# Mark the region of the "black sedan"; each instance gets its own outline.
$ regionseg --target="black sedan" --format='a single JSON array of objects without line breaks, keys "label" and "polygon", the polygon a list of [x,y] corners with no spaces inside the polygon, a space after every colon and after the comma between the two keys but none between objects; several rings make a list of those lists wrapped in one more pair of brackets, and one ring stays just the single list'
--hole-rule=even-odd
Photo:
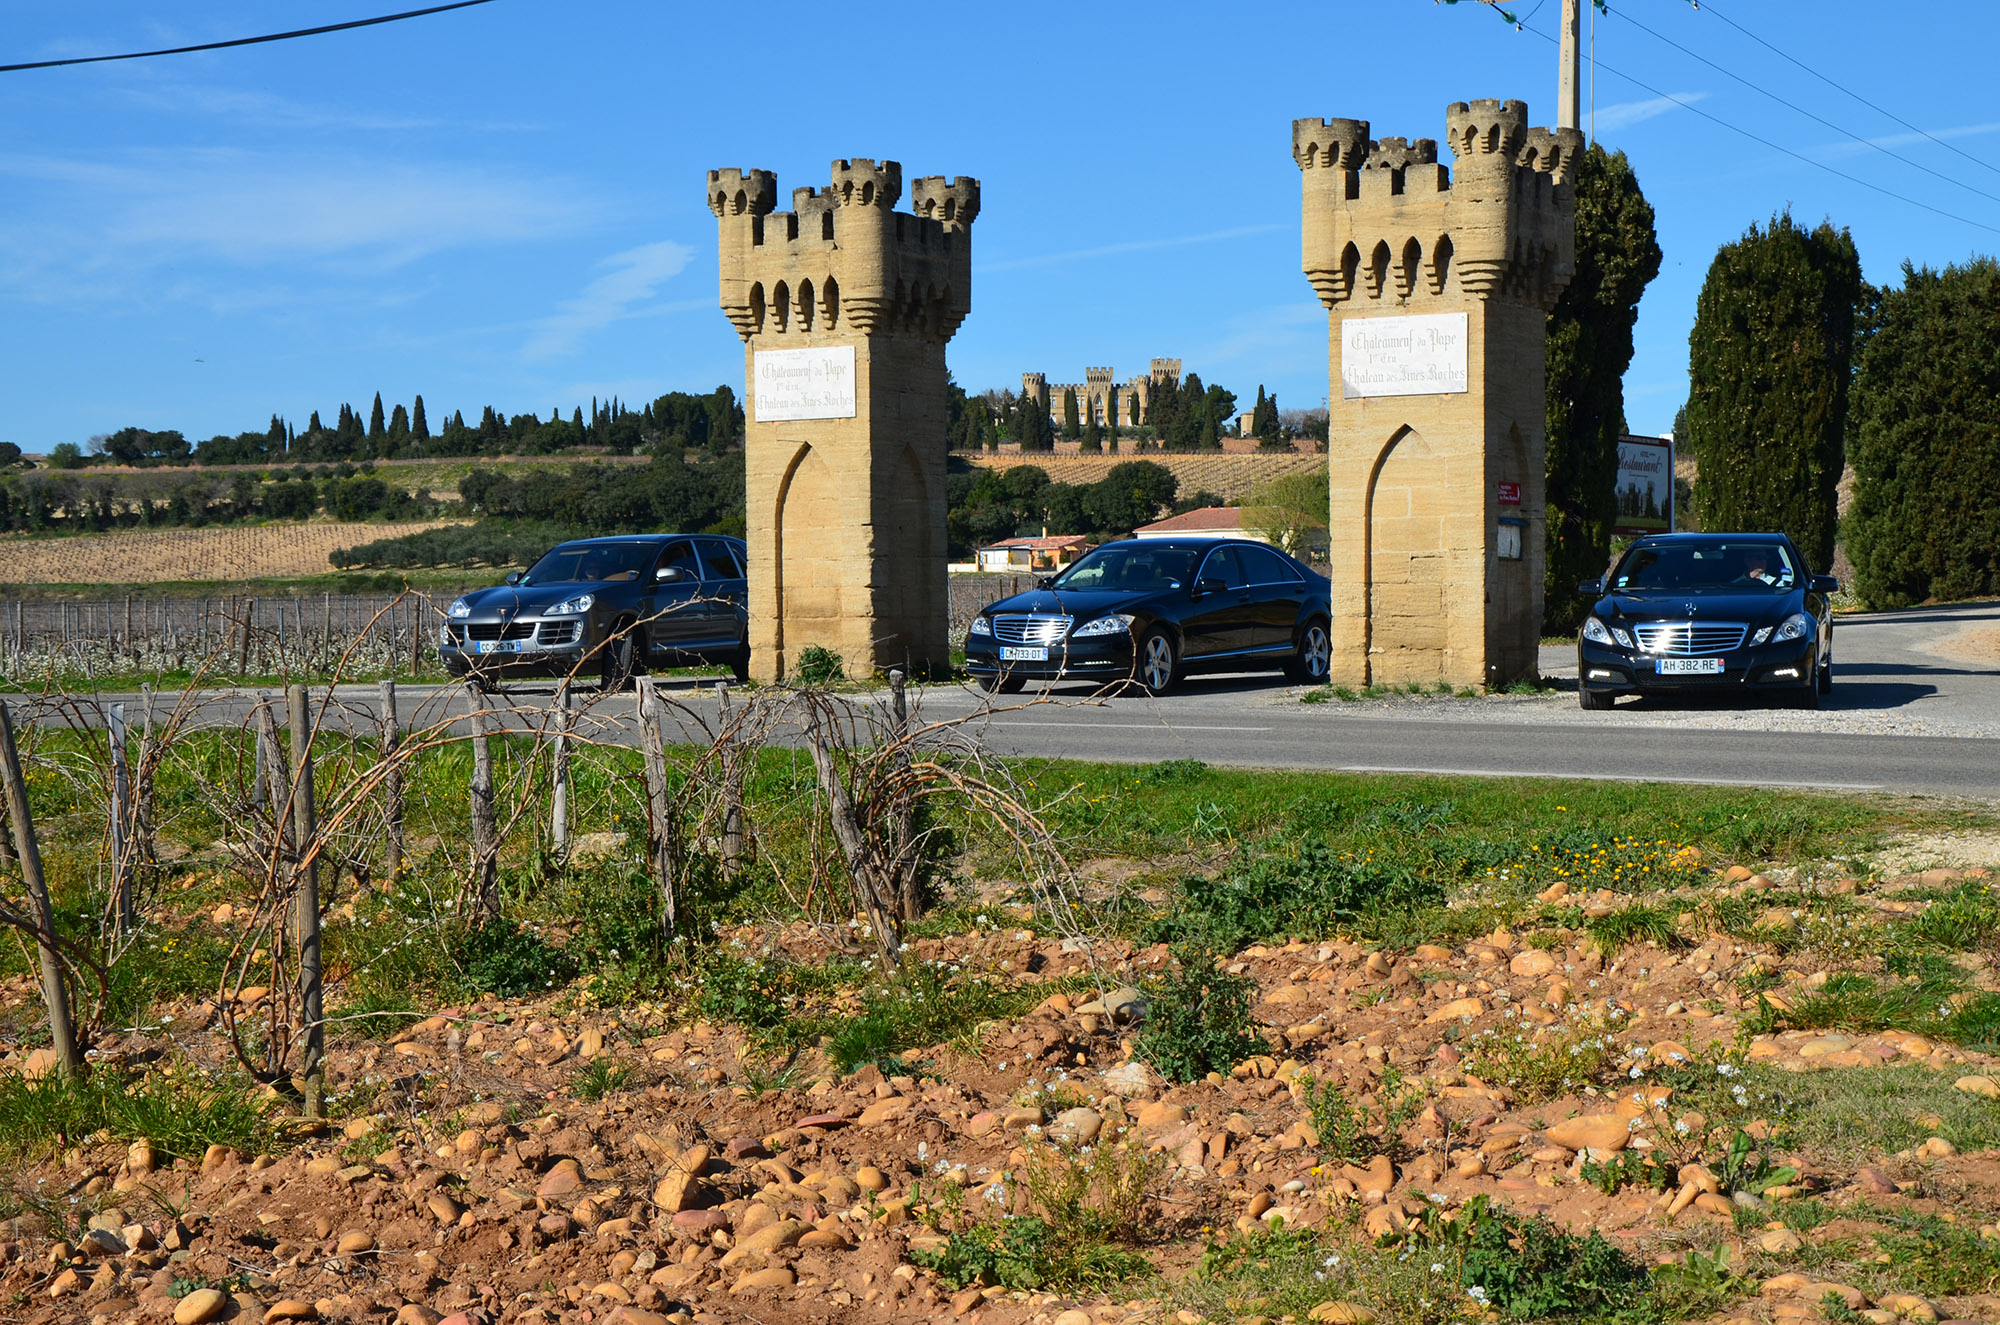
[{"label": "black sedan", "polygon": [[524,573],[509,574],[504,585],[465,594],[448,607],[439,642],[440,659],[448,673],[484,684],[515,676],[592,676],[608,689],[622,688],[632,676],[653,667],[702,663],[731,665],[739,679],[746,678],[749,655],[746,620],[745,545],[741,540],[718,536],[646,535],[587,539],[559,544]]},{"label": "black sedan", "polygon": [[1029,680],[1133,681],[1155,694],[1169,690],[1182,676],[1197,671],[1239,671],[1281,667],[1294,682],[1319,685],[1328,676],[1330,589],[1328,579],[1271,546],[1238,538],[1127,539],[1102,545],[1035,589],[992,603],[973,620],[965,644],[965,669],[984,690],[1013,692]]},{"label": "black sedan", "polygon": [[1839,589],[1833,577],[1812,574],[1796,547],[1783,534],[1669,534],[1635,540],[1605,580],[1584,582],[1578,591],[1596,600],[1579,638],[1579,697],[1583,709],[1609,709],[1619,694],[1772,693],[1796,707],[1815,708],[1832,683],[1833,624],[1828,596]]}]

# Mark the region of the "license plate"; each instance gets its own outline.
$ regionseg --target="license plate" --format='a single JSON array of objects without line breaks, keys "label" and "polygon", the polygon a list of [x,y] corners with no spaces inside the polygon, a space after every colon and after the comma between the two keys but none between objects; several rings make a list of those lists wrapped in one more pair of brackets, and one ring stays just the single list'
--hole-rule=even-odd
[{"label": "license plate", "polygon": [[1050,652],[1046,646],[1037,647],[1023,646],[1003,646],[999,652],[1003,661],[1047,661]]},{"label": "license plate", "polygon": [[519,641],[480,641],[475,643],[475,651],[482,654],[499,653],[512,653],[519,652],[520,646]]},{"label": "license plate", "polygon": [[1710,658],[1662,659],[1657,662],[1657,673],[1669,675],[1719,675],[1725,672],[1725,661],[1722,657]]}]

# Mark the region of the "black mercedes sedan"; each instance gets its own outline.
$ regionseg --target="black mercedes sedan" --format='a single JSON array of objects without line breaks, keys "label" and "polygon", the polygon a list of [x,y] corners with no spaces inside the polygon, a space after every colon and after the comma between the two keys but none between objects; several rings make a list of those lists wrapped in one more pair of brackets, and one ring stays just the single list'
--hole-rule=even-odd
[{"label": "black mercedes sedan", "polygon": [[748,673],[746,546],[740,539],[707,535],[641,535],[585,539],[560,544],[539,558],[527,572],[509,574],[504,585],[466,594],[448,606],[439,641],[440,660],[450,675],[485,684],[512,677],[590,676],[609,689],[620,689],[636,674],[656,666],[725,664],[742,680]]},{"label": "black mercedes sedan", "polygon": [[1133,681],[1154,694],[1163,693],[1189,672],[1283,669],[1292,680],[1310,685],[1325,682],[1329,666],[1330,584],[1326,578],[1272,546],[1244,539],[1164,538],[1120,540],[1102,545],[1035,589],[1000,600],[983,609],[971,624],[965,643],[965,669],[985,691],[1013,692],[1029,680]]},{"label": "black mercedes sedan", "polygon": [[1656,534],[1631,543],[1606,579],[1581,583],[1579,592],[1596,600],[1579,636],[1579,698],[1583,709],[1609,709],[1619,694],[1773,694],[1795,707],[1814,708],[1832,685],[1833,624],[1828,596],[1839,588],[1832,576],[1812,574],[1796,547],[1782,534]]}]

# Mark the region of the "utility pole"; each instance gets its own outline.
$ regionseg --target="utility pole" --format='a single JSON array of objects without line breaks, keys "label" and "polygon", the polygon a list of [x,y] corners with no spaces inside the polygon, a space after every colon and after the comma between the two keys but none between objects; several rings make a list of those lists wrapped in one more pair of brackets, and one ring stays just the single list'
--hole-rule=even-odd
[{"label": "utility pole", "polygon": [[1583,0],[1563,0],[1560,35],[1559,84],[1557,107],[1557,128],[1581,129],[1580,100],[1580,10]]}]

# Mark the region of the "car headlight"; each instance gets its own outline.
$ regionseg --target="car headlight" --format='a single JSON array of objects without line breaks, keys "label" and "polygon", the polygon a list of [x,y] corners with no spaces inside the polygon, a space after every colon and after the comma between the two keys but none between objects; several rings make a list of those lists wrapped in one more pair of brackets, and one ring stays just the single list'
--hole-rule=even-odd
[{"label": "car headlight", "polygon": [[970,625],[968,634],[973,635],[991,635],[991,623],[987,617],[981,615],[974,618]]},{"label": "car headlight", "polygon": [[1072,638],[1112,635],[1128,632],[1134,617],[1129,614],[1111,614],[1094,619],[1074,628],[1071,633]]},{"label": "car headlight", "polygon": [[1608,627],[1594,615],[1586,619],[1582,631],[1584,640],[1606,645],[1611,645],[1615,642],[1617,646],[1630,651],[1633,647],[1631,638],[1627,631],[1621,627]]},{"label": "car headlight", "polygon": [[465,598],[461,597],[451,603],[447,610],[447,616],[459,620],[470,616],[472,609]]},{"label": "car headlight", "polygon": [[1803,613],[1795,613],[1787,618],[1776,630],[1775,641],[1782,642],[1807,638],[1816,632],[1815,624],[1812,618]]},{"label": "car headlight", "polygon": [[584,593],[567,599],[546,610],[545,615],[555,616],[578,615],[587,612],[594,604],[594,594]]}]

